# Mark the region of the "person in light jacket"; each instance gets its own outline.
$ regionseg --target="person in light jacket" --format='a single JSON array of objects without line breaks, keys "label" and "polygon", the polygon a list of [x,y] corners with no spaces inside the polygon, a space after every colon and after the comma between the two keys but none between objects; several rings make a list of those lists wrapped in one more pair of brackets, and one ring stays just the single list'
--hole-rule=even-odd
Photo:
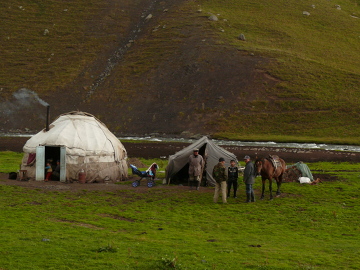
[{"label": "person in light jacket", "polygon": [[188,169],[189,176],[189,185],[191,189],[192,184],[193,182],[196,187],[197,190],[199,190],[200,185],[204,166],[204,162],[203,158],[199,153],[199,149],[193,149],[193,154],[189,156],[189,171]]}]

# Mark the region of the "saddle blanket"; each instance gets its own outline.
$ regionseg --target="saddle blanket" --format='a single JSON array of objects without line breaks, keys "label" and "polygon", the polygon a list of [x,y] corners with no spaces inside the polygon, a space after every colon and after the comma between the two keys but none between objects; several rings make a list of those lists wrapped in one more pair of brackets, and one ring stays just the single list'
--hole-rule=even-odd
[{"label": "saddle blanket", "polygon": [[269,155],[268,160],[270,160],[272,163],[275,169],[276,169],[280,166],[281,166],[280,158],[276,155]]}]

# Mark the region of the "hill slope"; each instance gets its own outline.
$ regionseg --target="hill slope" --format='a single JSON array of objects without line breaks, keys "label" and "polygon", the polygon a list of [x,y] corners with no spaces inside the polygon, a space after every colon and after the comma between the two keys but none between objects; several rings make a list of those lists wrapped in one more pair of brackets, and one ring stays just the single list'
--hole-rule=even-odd
[{"label": "hill slope", "polygon": [[[0,119],[4,130],[25,129],[37,130],[43,128],[46,109],[34,98],[33,91],[40,98],[51,105],[52,118],[69,110],[84,110],[97,116],[118,135],[154,133],[169,134],[210,133],[219,136],[247,139],[304,139],[342,140],[355,143],[359,129],[357,122],[360,99],[360,58],[360,14],[359,1],[339,1],[335,4],[325,0],[311,1],[256,1],[201,1],[109,0],[100,2],[95,0],[60,3],[56,1],[38,2],[22,2],[11,0],[0,8],[4,18],[2,30],[1,56],[4,60],[0,75],[1,88]],[[211,14],[217,15],[218,21],[208,20]],[[237,39],[242,32],[247,41]],[[19,91],[22,87],[32,91]],[[304,10],[311,15],[303,15]]]}]

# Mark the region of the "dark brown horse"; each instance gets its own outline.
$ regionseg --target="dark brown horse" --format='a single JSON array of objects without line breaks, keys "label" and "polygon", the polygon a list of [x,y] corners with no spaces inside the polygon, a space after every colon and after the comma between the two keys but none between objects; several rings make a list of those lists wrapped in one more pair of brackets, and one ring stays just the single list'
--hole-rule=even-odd
[{"label": "dark brown horse", "polygon": [[[272,160],[270,157],[266,158],[256,160],[255,165],[255,169],[258,175],[261,175],[262,179],[262,192],[261,199],[264,199],[265,183],[267,178],[269,181],[270,200],[274,199],[273,198],[272,193],[272,179],[275,179],[277,184],[277,190],[276,194],[277,198],[281,194],[280,189],[282,181],[283,173],[285,172],[286,168],[286,164],[284,160],[280,158],[276,157],[276,158]],[[275,165],[273,164],[276,163]]]}]

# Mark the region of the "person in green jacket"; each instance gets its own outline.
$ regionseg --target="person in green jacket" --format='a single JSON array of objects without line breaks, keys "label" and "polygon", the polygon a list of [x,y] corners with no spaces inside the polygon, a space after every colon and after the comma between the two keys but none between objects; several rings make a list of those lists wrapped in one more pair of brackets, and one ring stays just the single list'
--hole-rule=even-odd
[{"label": "person in green jacket", "polygon": [[219,192],[221,189],[221,194],[223,203],[227,203],[227,175],[225,165],[225,159],[223,158],[219,158],[219,162],[218,164],[214,166],[212,175],[216,182],[215,185],[214,202],[217,203],[219,196]]},{"label": "person in green jacket", "polygon": [[255,169],[254,165],[251,160],[250,156],[246,155],[244,158],[245,163],[246,163],[245,167],[243,180],[246,186],[246,195],[247,197],[246,202],[255,202],[255,198],[253,189],[253,185],[255,182]]}]

